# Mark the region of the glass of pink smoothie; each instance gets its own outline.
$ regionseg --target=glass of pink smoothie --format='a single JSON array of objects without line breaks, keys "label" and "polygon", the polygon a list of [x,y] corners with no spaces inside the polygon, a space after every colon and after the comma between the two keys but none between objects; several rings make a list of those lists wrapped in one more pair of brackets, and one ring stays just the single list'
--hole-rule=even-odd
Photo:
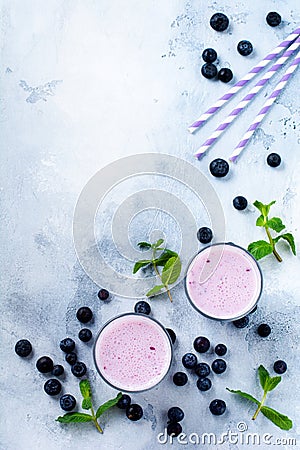
[{"label": "glass of pink smoothie", "polygon": [[185,286],[187,295],[190,302],[194,308],[205,316],[217,320],[230,321],[238,319],[246,315],[252,311],[256,305],[261,295],[262,289],[262,274],[258,263],[250,253],[241,247],[231,243],[222,243],[209,246],[205,248],[196,255],[190,264],[187,273],[185,281]]},{"label": "glass of pink smoothie", "polygon": [[162,381],[167,374],[170,368],[172,360],[172,343],[168,333],[162,325],[154,319],[142,314],[132,313],[125,313],[112,319],[105,324],[100,331],[97,337],[94,348],[94,361],[97,369],[102,378],[111,386],[121,391],[132,392],[138,392],[147,390],[155,386]]}]

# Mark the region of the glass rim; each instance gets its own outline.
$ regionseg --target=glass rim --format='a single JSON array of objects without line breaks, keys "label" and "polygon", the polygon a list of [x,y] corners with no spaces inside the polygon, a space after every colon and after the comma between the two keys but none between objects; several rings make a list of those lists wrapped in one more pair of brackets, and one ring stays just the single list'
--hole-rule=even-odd
[{"label": "glass rim", "polygon": [[[250,252],[241,246],[236,244],[232,242],[219,242],[206,246],[198,251],[192,258],[189,263],[184,280],[184,286],[186,295],[192,307],[199,313],[205,317],[216,321],[229,322],[235,321],[240,319],[251,313],[256,307],[261,297],[263,289],[263,276],[261,268],[258,262]],[[242,314],[236,316],[232,318],[220,318],[209,315],[199,309],[195,304],[190,297],[187,287],[187,274],[191,265],[200,253],[201,253],[210,247],[219,246],[219,245],[236,247],[240,249],[250,256],[258,269],[258,273],[260,274],[260,287],[258,295],[256,300],[249,310]]]},{"label": "glass rim", "polygon": [[[165,379],[169,372],[172,364],[173,358],[173,344],[170,336],[168,332],[164,326],[156,319],[147,315],[141,313],[129,312],[125,312],[113,317],[107,321],[103,325],[98,332],[93,346],[93,361],[97,371],[101,378],[111,387],[122,392],[132,393],[136,393],[145,392],[157,386]],[[152,386],[144,389],[132,390],[127,390],[119,387],[113,384],[105,378],[97,364],[96,357],[95,352],[96,354],[96,346],[99,338],[103,330],[112,322],[125,316],[131,316],[135,317],[138,316],[156,323],[162,330],[167,337],[170,347],[170,361],[166,372],[162,378],[156,383]]]}]

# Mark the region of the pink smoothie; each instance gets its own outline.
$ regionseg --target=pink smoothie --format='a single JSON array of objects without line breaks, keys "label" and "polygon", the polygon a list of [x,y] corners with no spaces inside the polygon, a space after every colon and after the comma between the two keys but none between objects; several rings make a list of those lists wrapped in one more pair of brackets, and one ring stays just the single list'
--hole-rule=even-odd
[{"label": "pink smoothie", "polygon": [[247,252],[243,249],[237,246],[228,244],[220,244],[207,247],[196,256],[189,267],[186,278],[186,289],[189,297],[193,305],[201,312],[208,316],[216,319],[233,320],[247,314],[255,305],[260,295],[262,286],[262,276],[258,266],[254,258]]},{"label": "pink smoothie", "polygon": [[172,354],[171,342],[166,332],[159,323],[146,316],[130,313],[117,317],[104,326],[97,339],[94,351],[95,363],[100,373],[107,382],[120,390],[132,392],[145,390],[154,386],[162,380],[167,373],[171,364]]}]

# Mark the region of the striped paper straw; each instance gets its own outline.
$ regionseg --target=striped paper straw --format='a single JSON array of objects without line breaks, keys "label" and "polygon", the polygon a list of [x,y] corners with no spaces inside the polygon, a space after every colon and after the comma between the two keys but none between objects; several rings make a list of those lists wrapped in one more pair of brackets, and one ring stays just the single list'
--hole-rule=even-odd
[{"label": "striped paper straw", "polygon": [[254,132],[258,127],[268,113],[277,97],[278,97],[285,86],[298,66],[300,62],[300,52],[298,52],[295,59],[288,68],[284,75],[279,82],[272,93],[267,100],[244,135],[242,139],[236,147],[230,157],[230,161],[235,162],[245,147],[248,143]]},{"label": "striped paper straw", "polygon": [[199,128],[227,102],[244,86],[264,68],[271,61],[277,58],[277,57],[285,48],[289,47],[292,42],[299,36],[300,32],[300,26],[282,42],[269,54],[261,61],[254,67],[225,94],[216,101],[205,113],[201,115],[199,119],[192,124],[188,129],[189,132],[193,133]]},{"label": "striped paper straw", "polygon": [[300,45],[300,37],[298,37],[294,43],[290,47],[278,60],[269,70],[255,85],[245,97],[241,100],[237,106],[227,117],[212,134],[202,145],[196,153],[195,155],[199,160],[207,151],[218,139],[221,135],[245,108],[253,99],[262,88],[269,80],[284,64],[291,55],[297,50]]}]

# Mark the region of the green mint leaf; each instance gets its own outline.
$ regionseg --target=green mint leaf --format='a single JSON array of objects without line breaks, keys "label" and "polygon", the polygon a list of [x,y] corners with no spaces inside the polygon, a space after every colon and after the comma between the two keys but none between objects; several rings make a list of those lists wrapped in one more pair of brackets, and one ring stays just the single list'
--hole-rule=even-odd
[{"label": "green mint leaf", "polygon": [[263,210],[263,209],[265,205],[262,203],[258,201],[255,201],[253,204],[262,214]]},{"label": "green mint leaf", "polygon": [[113,399],[109,400],[103,404],[97,409],[96,413],[96,417],[97,419],[107,410],[112,407],[116,405],[121,397],[122,397],[122,393],[118,393],[117,397]]},{"label": "green mint leaf", "polygon": [[149,249],[151,248],[151,244],[147,242],[141,241],[143,242],[140,242],[136,245],[138,245],[140,249]]},{"label": "green mint leaf", "polygon": [[165,239],[160,239],[155,243],[151,245],[153,246],[150,246],[154,249],[157,249],[163,244],[164,240]]},{"label": "green mint leaf", "polygon": [[260,215],[257,220],[256,222],[256,226],[264,227],[266,223],[265,219],[263,215]]},{"label": "green mint leaf", "polygon": [[267,204],[263,204],[263,203],[259,201],[255,201],[253,204],[262,214],[265,217],[267,217],[269,213],[270,209],[271,206],[277,202],[275,201],[270,202],[272,203]]},{"label": "green mint leaf", "polygon": [[264,405],[261,409],[262,414],[270,420],[277,426],[283,430],[289,430],[292,428],[293,424],[291,419],[275,410]]},{"label": "green mint leaf", "polygon": [[165,249],[163,253],[154,261],[157,266],[164,266],[168,260],[172,257],[178,257],[178,254],[175,252],[168,249]]},{"label": "green mint leaf", "polygon": [[267,226],[277,232],[281,232],[285,227],[285,225],[283,224],[281,219],[277,217],[272,217],[274,218],[269,219],[266,223]]},{"label": "green mint leaf", "polygon": [[180,276],[181,268],[181,262],[179,257],[178,256],[176,257],[172,257],[168,260],[164,266],[161,277],[162,281],[165,285],[169,285],[175,283],[179,276]]},{"label": "green mint leaf", "polygon": [[149,297],[153,296],[158,293],[162,290],[163,287],[164,289],[164,285],[157,285],[155,286],[147,292],[146,296]]},{"label": "green mint leaf", "polygon": [[250,243],[248,247],[248,251],[254,256],[257,261],[267,255],[271,254],[273,251],[272,245],[267,242],[263,240],[261,240],[254,242]]},{"label": "green mint leaf", "polygon": [[151,260],[141,260],[137,262],[136,262],[133,269],[133,274],[134,274],[143,267],[144,267],[150,264],[151,262]]},{"label": "green mint leaf", "polygon": [[85,413],[75,412],[73,413],[68,413],[63,416],[60,416],[55,420],[61,423],[81,423],[93,421],[93,417],[90,415]]},{"label": "green mint leaf", "polygon": [[236,394],[244,398],[257,404],[258,405],[261,403],[251,395],[239,390],[234,390],[227,388],[225,389],[229,391],[230,392]]},{"label": "green mint leaf", "polygon": [[260,365],[258,369],[258,373],[260,381],[261,386],[264,391],[267,391],[266,386],[267,386],[269,381],[271,378],[268,371],[261,365]]},{"label": "green mint leaf", "polygon": [[91,388],[90,383],[88,379],[83,379],[85,380],[81,380],[79,384],[80,390],[81,393],[84,399],[90,399],[92,394],[91,393]]},{"label": "green mint leaf", "polygon": [[84,398],[82,401],[82,409],[88,410],[91,409],[92,405],[92,403],[91,398]]},{"label": "green mint leaf", "polygon": [[281,381],[281,376],[276,376],[274,377],[270,377],[268,381],[267,382],[266,387],[266,391],[268,392],[273,390]]},{"label": "green mint leaf", "polygon": [[290,246],[292,251],[295,256],[296,254],[296,250],[294,238],[292,234],[290,233],[286,233],[281,235],[273,239],[273,240],[276,244],[280,239],[283,239],[287,241]]}]

